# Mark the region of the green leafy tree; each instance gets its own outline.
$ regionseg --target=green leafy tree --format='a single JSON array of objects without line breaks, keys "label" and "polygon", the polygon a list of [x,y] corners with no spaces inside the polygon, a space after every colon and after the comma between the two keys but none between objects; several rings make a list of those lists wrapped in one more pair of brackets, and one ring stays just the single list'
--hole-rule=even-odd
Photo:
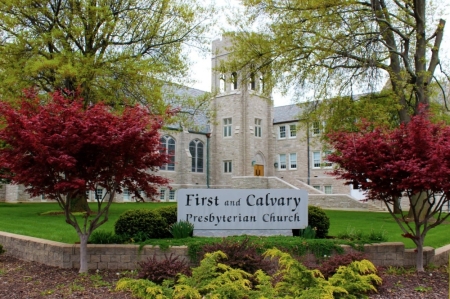
[{"label": "green leafy tree", "polygon": [[[304,88],[309,88],[314,91],[311,96],[315,101],[333,98],[322,105],[317,102],[309,103],[303,118],[310,123],[318,120],[318,114],[330,121],[327,129],[338,123],[338,129],[351,129],[356,127],[351,123],[363,116],[375,119],[380,123],[387,121],[393,126],[410,121],[411,115],[417,114],[420,104],[429,108],[437,89],[445,101],[449,91],[445,87],[450,78],[442,64],[440,54],[445,24],[445,19],[434,19],[432,3],[425,0],[308,0],[243,0],[248,21],[241,24],[241,30],[230,34],[234,43],[232,61],[222,67],[228,69],[239,69],[266,74],[264,83],[268,90],[277,85],[286,91],[291,87],[296,87],[297,92],[305,93]],[[342,99],[346,95],[364,92],[374,93],[387,78],[389,83],[385,85],[386,92],[381,96],[372,96],[367,100],[354,103],[353,99]],[[440,2],[438,9],[441,13],[448,4]],[[395,212],[399,212],[397,202]],[[433,89],[433,83],[439,87]]]},{"label": "green leafy tree", "polygon": [[[360,0],[243,0],[246,9],[247,23],[241,23],[241,30],[230,34],[234,40],[233,54],[235,59],[225,67],[232,69],[249,69],[267,74],[264,82],[268,89],[276,84],[286,91],[292,85],[299,87],[298,91],[304,93],[304,85],[312,87],[314,100],[329,98],[333,96],[359,93],[363,90],[371,92],[378,89],[382,80],[389,79],[390,97],[395,101],[399,122],[408,122],[411,114],[416,114],[419,104],[429,104],[431,93],[429,88],[440,68],[442,72],[440,52],[445,24],[445,19],[435,20],[429,13],[431,6],[430,2],[423,0]],[[441,4],[440,10],[447,4]]]},{"label": "green leafy tree", "polygon": [[2,38],[0,49],[0,92],[2,98],[17,99],[24,88],[34,86],[46,92],[61,91],[69,93],[79,88],[85,105],[102,101],[109,105],[118,107],[138,103],[146,105],[151,101],[152,110],[164,111],[165,104],[161,99],[162,88],[173,99],[180,99],[175,93],[171,93],[170,82],[186,83],[188,76],[188,46],[205,47],[204,33],[208,25],[211,10],[202,6],[195,0],[54,0],[33,1],[29,0],[0,1],[0,34]]}]

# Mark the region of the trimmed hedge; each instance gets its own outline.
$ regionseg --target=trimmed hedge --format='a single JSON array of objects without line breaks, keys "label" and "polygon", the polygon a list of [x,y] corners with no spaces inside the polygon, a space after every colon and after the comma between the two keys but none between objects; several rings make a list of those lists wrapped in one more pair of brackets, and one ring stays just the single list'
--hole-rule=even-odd
[{"label": "trimmed hedge", "polygon": [[168,225],[165,219],[161,215],[160,213],[155,210],[149,210],[143,209],[141,210],[131,210],[122,214],[116,222],[114,226],[116,236],[117,235],[124,236],[132,239],[137,242],[144,241],[147,239],[158,238],[164,238],[168,233]]}]

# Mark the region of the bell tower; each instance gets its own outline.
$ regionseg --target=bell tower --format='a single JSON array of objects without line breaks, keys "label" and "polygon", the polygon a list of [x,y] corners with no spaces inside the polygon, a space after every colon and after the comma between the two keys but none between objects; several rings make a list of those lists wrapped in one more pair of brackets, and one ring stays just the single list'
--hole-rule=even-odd
[{"label": "bell tower", "polygon": [[261,73],[250,70],[231,70],[221,71],[221,64],[229,59],[232,49],[232,43],[230,39],[224,38],[212,42],[212,91],[215,96],[212,102],[212,109],[215,117],[212,126],[212,142],[211,146],[212,158],[211,176],[214,185],[229,185],[231,177],[248,176],[273,176],[273,103],[271,97],[264,90],[264,79]]}]

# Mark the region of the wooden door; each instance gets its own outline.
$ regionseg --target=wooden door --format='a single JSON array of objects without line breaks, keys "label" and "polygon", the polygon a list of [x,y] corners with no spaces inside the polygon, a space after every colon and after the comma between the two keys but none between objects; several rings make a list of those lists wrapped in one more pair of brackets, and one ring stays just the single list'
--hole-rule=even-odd
[{"label": "wooden door", "polygon": [[264,176],[264,165],[254,165],[254,176]]}]

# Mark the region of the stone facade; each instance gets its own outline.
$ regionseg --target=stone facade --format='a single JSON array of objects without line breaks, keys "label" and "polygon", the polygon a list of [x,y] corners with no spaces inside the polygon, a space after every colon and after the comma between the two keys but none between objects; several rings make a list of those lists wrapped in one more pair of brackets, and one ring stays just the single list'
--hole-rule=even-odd
[{"label": "stone facade", "polygon": [[[178,128],[168,128],[161,132],[162,137],[173,140],[175,148],[173,169],[161,169],[158,173],[171,179],[170,188],[163,188],[158,199],[164,201],[176,201],[176,190],[183,188],[261,188],[291,188],[306,189],[311,194],[317,194],[326,201],[341,198],[360,203],[352,197],[351,187],[327,174],[333,168],[325,162],[326,152],[319,140],[320,127],[313,127],[307,131],[298,127],[300,108],[295,105],[274,107],[270,95],[264,89],[262,75],[243,72],[221,73],[216,71],[228,55],[227,48],[230,44],[229,39],[215,40],[212,45],[212,84],[211,88],[215,95],[211,104],[213,119],[205,120],[206,126],[201,130],[192,131]],[[45,201],[45,196],[30,198],[21,186],[6,185],[0,192],[0,201],[14,202],[23,201]],[[201,155],[194,157],[190,146],[192,142],[202,144]],[[133,200],[126,194],[116,194],[116,201],[120,202]],[[242,178],[278,178],[269,180],[260,179],[261,184],[253,180],[246,180]],[[201,169],[195,169],[196,158],[200,158]],[[195,95],[200,95],[202,91],[185,89]],[[92,190],[88,198],[94,201],[96,194]]]}]

